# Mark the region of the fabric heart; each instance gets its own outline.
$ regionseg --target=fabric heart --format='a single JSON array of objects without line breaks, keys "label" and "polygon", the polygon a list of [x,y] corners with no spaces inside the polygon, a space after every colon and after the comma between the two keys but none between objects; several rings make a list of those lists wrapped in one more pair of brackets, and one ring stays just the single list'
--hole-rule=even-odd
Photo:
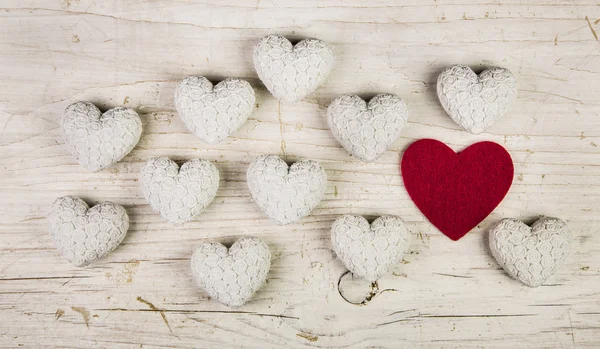
[{"label": "fabric heart", "polygon": [[253,56],[254,66],[260,79],[275,98],[288,102],[294,102],[302,99],[317,88],[327,77],[333,67],[333,53],[331,47],[326,43],[317,39],[305,39],[293,46],[288,39],[281,35],[270,35],[263,38],[255,47]]},{"label": "fabric heart", "polygon": [[168,221],[177,224],[185,223],[202,212],[215,198],[219,185],[219,171],[213,164],[208,161],[200,159],[189,160],[180,167],[167,157],[149,159],[140,171],[140,179],[142,192],[152,208]]},{"label": "fabric heart", "polygon": [[332,245],[335,252],[345,265],[354,275],[374,283],[385,274],[402,259],[404,253],[408,252],[410,234],[400,218],[393,216],[382,216],[378,218],[370,225],[363,216],[345,215],[336,220],[332,225],[331,234]]},{"label": "fabric heart", "polygon": [[512,73],[505,68],[495,67],[484,70],[479,76],[467,66],[457,65],[445,69],[437,78],[437,93],[442,106],[453,120],[469,133],[478,134],[483,132],[501,118],[510,108],[517,96],[516,81]]},{"label": "fabric heart", "polygon": [[491,228],[489,234],[489,245],[493,256],[502,267],[509,275],[530,287],[537,287],[544,283],[546,279],[555,273],[566,257],[570,246],[571,235],[564,222],[558,218],[543,217],[537,221],[530,227],[518,220],[512,219],[504,219]]},{"label": "fabric heart", "polygon": [[458,154],[442,142],[431,139],[422,139],[411,144],[404,153],[401,164],[401,171],[405,187],[409,195],[419,209],[431,223],[452,240],[458,240],[488,216],[503,199],[512,184],[514,173],[512,158],[503,147],[493,142],[481,142],[473,144]]},{"label": "fabric heart", "polygon": [[106,256],[122,242],[127,232],[129,225],[129,218],[124,208],[120,205],[109,202],[104,202],[89,208],[86,202],[75,196],[65,196],[57,199],[53,204],[48,217],[51,235],[58,250],[69,262],[78,267],[82,267]]},{"label": "fabric heart", "polygon": [[134,110],[121,107],[113,108],[102,114],[96,106],[87,102],[77,102],[67,107],[60,123],[66,140],[66,144],[70,151],[81,165],[94,172],[99,171],[119,161],[131,151],[139,141],[142,131],[142,124],[139,116]]},{"label": "fabric heart", "polygon": [[386,151],[391,144],[397,139],[408,118],[407,106],[398,96],[391,94],[379,94],[370,100],[368,104],[361,98],[355,95],[347,95],[336,98],[330,105],[327,112],[329,126],[333,135],[347,151],[356,157],[364,161],[373,161]]},{"label": "fabric heart", "polygon": [[215,87],[207,78],[192,76],[185,79],[179,84],[175,92],[174,102],[179,115],[189,129],[203,141],[210,144],[216,144],[221,142],[240,127],[248,118],[254,109],[255,105],[255,93],[249,83],[241,79],[228,78],[220,82]]},{"label": "fabric heart", "polygon": [[295,163],[288,168],[287,164],[276,155],[263,155],[258,157],[252,162],[247,171],[247,184],[253,199],[272,221],[280,225],[284,225],[294,222],[310,213],[318,204],[324,195],[327,181],[327,174],[316,161],[308,160],[303,160]]},{"label": "fabric heart", "polygon": [[226,247],[219,243],[204,243],[194,253],[191,260],[191,269],[197,284],[207,292],[209,296],[229,306],[238,307],[246,303],[265,281],[270,268],[271,254],[267,245],[258,238],[244,237],[235,242],[228,251]]}]

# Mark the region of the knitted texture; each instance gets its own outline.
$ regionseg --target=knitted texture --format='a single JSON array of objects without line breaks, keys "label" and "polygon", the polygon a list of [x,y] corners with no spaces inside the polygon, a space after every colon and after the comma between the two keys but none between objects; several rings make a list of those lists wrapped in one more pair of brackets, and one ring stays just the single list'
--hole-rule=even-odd
[{"label": "knitted texture", "polygon": [[167,157],[149,159],[140,171],[140,180],[142,192],[152,208],[168,221],[177,224],[181,224],[190,220],[201,213],[215,198],[219,185],[219,171],[213,164],[208,161],[200,159],[189,160],[180,167]]},{"label": "knitted texture", "polygon": [[516,99],[517,94],[515,78],[509,70],[503,68],[495,67],[484,70],[479,76],[468,67],[460,65],[456,65],[446,69],[437,78],[437,93],[442,106],[452,119],[469,133],[478,134],[483,132],[501,118],[508,110]]},{"label": "knitted texture", "polygon": [[139,141],[142,131],[142,124],[139,116],[134,110],[121,107],[113,108],[102,114],[96,106],[87,102],[77,102],[67,107],[60,122],[68,149],[82,166],[93,172],[99,171],[119,161],[131,151]]},{"label": "knitted texture", "polygon": [[516,219],[503,219],[489,230],[489,245],[493,256],[509,275],[530,287],[537,287],[543,284],[547,278],[554,274],[563,262],[569,250],[571,235],[564,222],[558,218],[543,217],[537,221],[530,227]]},{"label": "knitted texture", "polygon": [[71,196],[65,196],[57,199],[53,204],[48,218],[50,226],[50,233],[58,250],[69,262],[78,267],[82,267],[104,257],[119,246],[126,234],[129,226],[129,218],[124,208],[120,205],[108,202],[104,202],[90,208],[85,201],[77,197]]},{"label": "knitted texture", "polygon": [[327,181],[327,174],[316,161],[308,160],[298,161],[289,167],[285,162],[275,155],[263,155],[256,158],[250,165],[247,171],[247,184],[253,199],[272,221],[280,225],[285,225],[293,222],[309,214],[318,204],[324,195]]},{"label": "knitted texture", "polygon": [[249,83],[241,79],[227,78],[214,86],[209,80],[203,77],[192,76],[184,79],[176,88],[174,102],[179,115],[187,127],[203,141],[210,144],[220,143],[236,130],[248,119],[255,107],[255,93]]},{"label": "knitted texture", "polygon": [[229,306],[238,307],[246,303],[265,281],[270,267],[271,254],[267,245],[258,238],[244,237],[235,242],[228,251],[221,243],[204,243],[194,253],[191,260],[191,269],[197,284],[207,292],[209,296]]},{"label": "knitted texture", "polygon": [[501,202],[511,187],[514,175],[513,163],[509,153],[500,145],[492,142],[477,142],[457,154],[444,143],[431,139],[421,139],[411,144],[404,152],[401,162],[401,172],[404,186],[413,202],[431,223],[452,240],[458,240],[474,228],[490,214]]},{"label": "knitted texture", "polygon": [[361,216],[349,215],[344,215],[334,222],[331,229],[331,238],[333,249],[344,264],[355,276],[374,282],[380,278],[402,259],[404,253],[408,252],[410,233],[401,219],[394,216],[382,216],[378,218],[369,225],[368,221]]},{"label": "knitted texture", "polygon": [[314,90],[325,81],[333,66],[333,53],[331,47],[326,43],[317,39],[305,39],[293,46],[288,39],[281,35],[270,35],[263,38],[255,47],[253,56],[254,66],[258,75],[267,88],[275,98],[288,102],[299,101]]},{"label": "knitted texture", "polygon": [[355,95],[347,95],[336,98],[330,105],[327,112],[329,126],[333,135],[348,152],[363,161],[373,161],[386,151],[391,144],[399,137],[400,133],[408,118],[408,112],[406,104],[398,96],[391,94],[379,94],[366,103],[363,99]]}]

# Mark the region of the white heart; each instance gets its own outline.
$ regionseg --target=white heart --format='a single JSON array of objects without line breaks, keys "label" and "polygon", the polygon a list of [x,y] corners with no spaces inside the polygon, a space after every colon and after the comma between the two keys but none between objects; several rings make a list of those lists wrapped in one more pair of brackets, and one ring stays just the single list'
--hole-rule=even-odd
[{"label": "white heart", "polygon": [[304,160],[296,162],[288,168],[287,164],[276,155],[263,155],[258,157],[252,162],[247,171],[247,184],[253,199],[272,221],[280,225],[284,225],[294,222],[310,213],[318,204],[324,195],[327,181],[327,175],[318,162],[310,160]]},{"label": "white heart", "polygon": [[544,283],[547,278],[554,274],[565,258],[570,245],[571,235],[564,222],[558,218],[543,217],[537,221],[530,227],[516,219],[503,219],[489,230],[489,245],[493,256],[507,273],[524,284],[531,287],[537,287]]},{"label": "white heart", "polygon": [[290,41],[281,35],[270,35],[263,38],[255,47],[253,56],[254,66],[260,79],[275,98],[289,102],[299,101],[318,87],[327,77],[333,67],[333,53],[331,47],[326,43],[317,39],[305,39],[293,46]]},{"label": "white heart", "polygon": [[61,121],[61,127],[65,136],[67,145],[70,151],[81,165],[94,172],[99,171],[119,161],[131,151],[139,141],[142,131],[142,124],[139,116],[134,110],[121,107],[113,108],[102,114],[96,106],[87,102],[77,102],[67,107]]},{"label": "white heart", "polygon": [[401,219],[394,216],[383,216],[376,218],[371,225],[363,216],[349,215],[344,215],[334,222],[331,229],[331,238],[333,249],[344,264],[354,275],[374,283],[385,274],[395,265],[402,260],[403,255],[408,251],[410,237],[410,233]]},{"label": "white heart", "polygon": [[468,67],[460,65],[456,65],[445,69],[437,78],[437,91],[438,97],[444,109],[454,121],[469,133],[478,134],[483,132],[501,118],[509,109],[516,99],[517,93],[515,76],[506,68],[494,67],[485,70],[478,75]]},{"label": "white heart", "polygon": [[238,307],[246,303],[265,281],[270,268],[271,254],[267,245],[258,238],[244,237],[235,242],[229,250],[223,245],[219,243],[204,243],[195,251],[191,259],[191,269],[197,284],[207,292],[209,296],[229,306]]},{"label": "white heart", "polygon": [[389,146],[395,142],[408,119],[408,112],[406,104],[398,96],[391,94],[379,94],[370,100],[368,104],[361,98],[355,95],[347,95],[336,98],[329,106],[327,113],[329,126],[333,135],[347,151],[361,160],[369,162],[376,159],[387,150]]},{"label": "white heart", "polygon": [[178,86],[175,92],[174,102],[179,115],[189,129],[203,141],[210,144],[216,144],[221,142],[240,127],[248,118],[254,109],[255,103],[255,93],[249,83],[241,79],[228,78],[220,82],[215,87],[207,78],[192,76],[183,80]]},{"label": "white heart", "polygon": [[59,252],[70,262],[75,266],[82,267],[104,257],[119,246],[126,234],[129,226],[129,218],[124,208],[120,205],[109,202],[104,202],[96,205],[91,208],[80,198],[71,196],[57,198],[53,204],[48,217],[51,235]]},{"label": "white heart", "polygon": [[153,158],[147,161],[140,171],[140,181],[143,194],[153,209],[169,222],[177,224],[185,223],[201,213],[215,198],[219,185],[219,171],[213,164],[208,161],[200,159],[189,160],[180,167],[167,157],[161,158]]}]

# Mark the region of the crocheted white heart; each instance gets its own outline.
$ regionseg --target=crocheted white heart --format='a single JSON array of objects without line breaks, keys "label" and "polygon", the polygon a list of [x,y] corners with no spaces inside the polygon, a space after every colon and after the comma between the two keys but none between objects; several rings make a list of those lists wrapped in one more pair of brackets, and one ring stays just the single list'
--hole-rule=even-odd
[{"label": "crocheted white heart", "polygon": [[180,167],[167,157],[149,159],[140,171],[140,181],[143,194],[153,209],[169,222],[177,224],[185,223],[202,212],[215,198],[219,185],[219,171],[213,164],[208,161],[200,159],[189,160]]},{"label": "crocheted white heart", "polygon": [[57,198],[53,204],[48,217],[51,235],[59,252],[70,262],[75,266],[82,267],[104,257],[119,246],[126,234],[129,226],[129,218],[124,208],[120,205],[109,202],[100,203],[90,208],[85,201],[77,197],[71,196]]},{"label": "crocheted white heart", "polygon": [[299,101],[318,87],[327,77],[333,67],[333,53],[331,47],[326,43],[317,39],[305,39],[293,46],[288,39],[281,35],[270,35],[263,38],[255,47],[253,56],[254,66],[259,77],[274,97],[280,100],[291,102]]},{"label": "crocheted white heart", "polygon": [[394,216],[382,216],[374,220],[371,225],[363,216],[349,215],[344,215],[333,223],[331,231],[331,238],[333,249],[344,264],[354,275],[372,282],[376,281],[389,271],[392,267],[402,260],[403,255],[408,251],[410,237],[410,233],[401,219]]},{"label": "crocheted white heart", "polygon": [[194,253],[191,260],[192,273],[198,285],[202,288],[213,298],[229,306],[238,307],[246,303],[265,281],[270,268],[271,254],[267,245],[258,238],[244,237],[235,242],[229,250],[220,243],[204,243]]},{"label": "crocheted white heart", "polygon": [[290,167],[276,155],[263,155],[258,157],[252,162],[247,171],[247,184],[253,199],[272,221],[280,225],[284,225],[294,222],[310,213],[318,204],[324,195],[327,181],[327,175],[318,162],[310,160],[304,160],[294,163]]},{"label": "crocheted white heart", "polygon": [[209,80],[203,77],[191,76],[183,80],[176,89],[174,100],[178,113],[188,128],[202,140],[207,143],[212,144],[220,143],[236,130],[248,119],[255,107],[255,93],[249,83],[241,79],[227,78],[214,86]]},{"label": "crocheted white heart", "polygon": [[491,228],[489,235],[489,245],[493,256],[509,275],[530,287],[537,287],[544,283],[547,278],[554,274],[565,258],[570,245],[571,235],[564,222],[558,218],[543,217],[537,221],[530,227],[516,219],[504,219]]},{"label": "crocheted white heart", "polygon": [[368,104],[361,98],[355,95],[347,95],[336,98],[330,105],[327,112],[329,126],[333,135],[347,151],[356,157],[364,161],[373,161],[386,151],[391,144],[399,137],[400,133],[408,118],[408,112],[406,104],[398,96],[391,94],[379,94],[370,100]]},{"label": "crocheted white heart", "polygon": [[81,165],[94,172],[99,171],[119,161],[131,151],[139,141],[142,131],[142,124],[139,116],[134,110],[121,107],[113,108],[102,114],[96,106],[87,102],[77,102],[67,107],[60,123],[65,137],[67,147]]},{"label": "crocheted white heart", "polygon": [[469,133],[478,134],[483,132],[501,118],[509,109],[516,99],[517,93],[515,76],[506,68],[494,67],[485,70],[478,75],[468,67],[460,65],[456,65],[446,69],[437,77],[437,93],[442,106],[452,119]]}]

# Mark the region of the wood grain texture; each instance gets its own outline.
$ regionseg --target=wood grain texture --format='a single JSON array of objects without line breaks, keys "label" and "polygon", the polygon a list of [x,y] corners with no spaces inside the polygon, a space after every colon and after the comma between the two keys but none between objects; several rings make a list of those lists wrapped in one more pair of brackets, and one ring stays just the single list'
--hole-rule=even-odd
[{"label": "wood grain texture", "polygon": [[[230,0],[181,1],[3,0],[0,9],[0,348],[312,348],[598,348],[600,344],[600,239],[596,230],[600,219],[600,58],[600,8],[597,0],[495,1],[393,0],[260,0],[249,2]],[[458,242],[450,241],[427,222],[407,196],[398,168],[400,154],[414,139],[437,138],[458,151],[480,139],[501,143],[515,159],[516,180],[506,199],[481,225]],[[510,279],[490,256],[485,230],[504,216],[531,222],[542,214],[564,218],[574,234],[572,252],[563,268],[543,286],[533,290]],[[76,194],[93,204],[106,199],[124,205],[133,221],[124,243],[106,259],[86,269],[76,269],[61,258],[52,246],[45,217],[55,197]],[[205,240],[229,243],[246,234],[259,236],[269,244],[274,256],[268,281],[247,305],[234,311],[208,299],[192,282],[188,260],[196,246]],[[266,153],[282,154],[289,161],[304,158],[319,160],[329,174],[326,197],[311,216],[284,228],[273,225],[250,199],[244,173],[252,157]],[[141,116],[145,127],[139,145],[121,162],[104,172],[90,173],[76,163],[65,148],[58,121],[66,105],[79,100],[95,102],[103,109],[122,105],[134,108]],[[373,285],[352,279],[330,250],[329,229],[335,217],[348,213],[367,215],[395,214],[405,219],[414,236],[411,251],[391,273]],[[261,36],[278,32],[295,39],[315,36],[333,45],[337,63],[327,83],[298,104],[279,104],[258,80],[251,63],[252,46]],[[519,97],[512,111],[484,134],[473,136],[459,129],[443,111],[434,92],[437,73],[457,62],[477,69],[496,64],[510,69],[518,79]],[[257,91],[257,107],[249,121],[223,144],[208,147],[186,129],[172,106],[175,83],[193,73],[219,80],[225,77],[247,78]],[[196,220],[176,229],[152,212],[139,190],[138,173],[144,161],[157,155],[182,160],[198,157],[215,161],[222,178],[217,200]],[[396,93],[408,103],[410,117],[400,139],[376,163],[366,164],[350,157],[333,138],[326,124],[326,107],[338,95],[352,92],[368,98],[380,92]]]}]

